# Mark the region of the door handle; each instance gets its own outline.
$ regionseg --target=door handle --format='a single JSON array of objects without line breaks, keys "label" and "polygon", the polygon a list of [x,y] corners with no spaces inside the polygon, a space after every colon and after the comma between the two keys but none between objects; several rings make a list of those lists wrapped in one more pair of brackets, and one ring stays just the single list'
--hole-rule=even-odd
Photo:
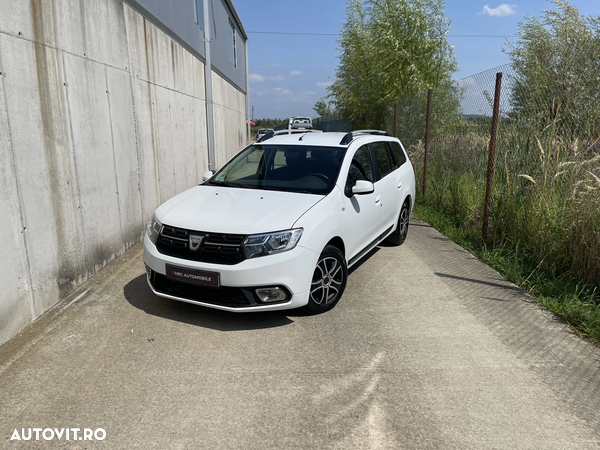
[{"label": "door handle", "polygon": [[381,203],[381,196],[378,195],[376,198],[375,203],[377,204]]},{"label": "door handle", "polygon": [[401,180],[398,184],[398,189],[401,189],[403,187],[403,183]]}]

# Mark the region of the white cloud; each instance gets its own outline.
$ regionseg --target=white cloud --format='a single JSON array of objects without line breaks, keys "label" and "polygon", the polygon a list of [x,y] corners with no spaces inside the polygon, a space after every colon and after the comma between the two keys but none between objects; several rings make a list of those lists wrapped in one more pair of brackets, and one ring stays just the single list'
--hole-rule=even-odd
[{"label": "white cloud", "polygon": [[277,87],[272,90],[277,94],[277,98],[282,101],[291,102],[314,102],[317,94],[313,91],[294,92],[287,88]]},{"label": "white cloud", "polygon": [[265,77],[261,75],[257,74],[249,74],[248,78],[250,82],[263,82],[265,79]]},{"label": "white cloud", "polygon": [[317,85],[318,87],[325,88],[330,86],[334,83],[330,82],[318,82]]},{"label": "white cloud", "polygon": [[473,77],[469,76],[455,81],[456,85],[460,88],[467,88],[473,86],[475,86],[475,81]]},{"label": "white cloud", "polygon": [[302,74],[302,72],[300,71],[291,71],[290,74],[292,76],[297,76]]},{"label": "white cloud", "polygon": [[253,82],[258,83],[263,82],[267,80],[272,81],[283,81],[284,77],[280,75],[272,76],[265,76],[258,74],[249,74],[248,78],[250,82]]},{"label": "white cloud", "polygon": [[487,5],[485,5],[482,11],[477,14],[479,15],[488,15],[494,17],[502,17],[510,15],[516,14],[516,5],[502,4],[495,8],[491,8]]}]

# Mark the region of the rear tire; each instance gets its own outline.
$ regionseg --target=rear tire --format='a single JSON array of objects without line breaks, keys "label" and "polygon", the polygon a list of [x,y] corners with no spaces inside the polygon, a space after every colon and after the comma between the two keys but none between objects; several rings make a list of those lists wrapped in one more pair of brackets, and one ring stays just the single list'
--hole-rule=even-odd
[{"label": "rear tire", "polygon": [[386,242],[392,245],[397,246],[402,245],[405,241],[407,236],[409,224],[409,199],[406,199],[400,211],[397,225],[395,230],[386,238]]},{"label": "rear tire", "polygon": [[320,255],[312,277],[308,303],[303,309],[311,314],[319,314],[330,310],[337,304],[344,292],[348,275],[347,266],[344,255],[336,246],[327,245]]}]

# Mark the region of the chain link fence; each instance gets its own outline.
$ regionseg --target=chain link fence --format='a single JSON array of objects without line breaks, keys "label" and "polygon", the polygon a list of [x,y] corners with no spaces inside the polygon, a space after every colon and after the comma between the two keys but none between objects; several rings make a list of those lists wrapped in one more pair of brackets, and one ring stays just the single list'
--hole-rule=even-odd
[{"label": "chain link fence", "polygon": [[[383,119],[383,128],[403,142],[415,166],[419,203],[436,209],[452,219],[474,241],[485,243],[492,248],[515,248],[542,269],[557,276],[568,275],[600,288],[600,92],[577,85],[577,81],[526,79],[510,65],[504,65],[457,81],[446,88],[432,89],[427,174],[424,169],[428,92],[422,92],[389,105]],[[502,73],[497,132],[489,199],[489,231],[482,236],[485,206],[491,131],[497,73]],[[325,120],[320,122],[321,129],[336,131],[349,131],[327,125]],[[423,178],[428,188],[423,196]]]},{"label": "chain link fence", "polygon": [[[422,172],[425,149],[426,92],[401,100],[389,108],[385,128],[404,142],[415,165],[419,180],[427,179],[427,190],[421,202],[443,212],[477,239],[484,222],[484,208],[489,207],[489,232],[478,237],[495,248],[511,247],[519,249],[540,267],[556,276],[570,274],[581,281],[600,287],[600,141],[599,102],[574,102],[570,95],[576,91],[581,98],[580,89],[574,88],[560,93],[550,80],[534,80],[551,88],[544,90],[531,87],[531,80],[524,80],[509,64],[458,80],[450,91],[432,90],[431,124],[427,174]],[[495,154],[490,157],[493,108],[497,72],[502,74]],[[488,174],[491,178],[489,202],[485,197]],[[598,92],[589,92],[590,97],[598,97]]]}]

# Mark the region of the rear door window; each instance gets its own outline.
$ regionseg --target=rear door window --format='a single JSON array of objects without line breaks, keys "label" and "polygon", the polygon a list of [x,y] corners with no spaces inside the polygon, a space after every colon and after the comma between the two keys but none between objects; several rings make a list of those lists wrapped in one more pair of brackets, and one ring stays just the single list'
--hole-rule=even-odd
[{"label": "rear door window", "polygon": [[385,142],[375,142],[371,144],[377,164],[379,172],[379,177],[383,178],[393,170],[393,160],[389,149]]},{"label": "rear door window", "polygon": [[395,159],[395,163],[396,167],[401,167],[407,160],[406,156],[399,143],[397,142],[388,142],[388,144],[391,148]]}]

